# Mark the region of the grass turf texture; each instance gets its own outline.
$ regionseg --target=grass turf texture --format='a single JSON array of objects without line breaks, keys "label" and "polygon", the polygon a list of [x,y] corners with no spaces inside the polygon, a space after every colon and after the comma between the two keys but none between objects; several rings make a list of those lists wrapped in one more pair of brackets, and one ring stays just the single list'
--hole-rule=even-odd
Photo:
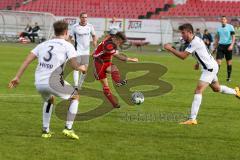
[{"label": "grass turf texture", "polygon": [[[173,85],[173,90],[166,95],[152,98],[147,98],[143,104],[139,106],[128,106],[121,100],[122,108],[113,110],[113,111],[101,117],[89,121],[81,122],[76,122],[74,125],[75,132],[81,137],[79,141],[71,140],[63,136],[61,132],[64,126],[65,122],[57,118],[54,113],[51,120],[51,130],[56,134],[50,139],[45,139],[41,138],[42,113],[42,106],[41,99],[34,87],[34,73],[36,62],[29,67],[22,78],[20,86],[16,89],[12,90],[7,89],[7,84],[11,78],[15,75],[16,71],[33,46],[16,44],[1,43],[0,46],[0,87],[0,160],[28,159],[35,160],[63,160],[67,159],[74,160],[82,160],[110,159],[115,160],[140,159],[161,159],[166,160],[181,159],[188,160],[197,159],[201,160],[220,159],[240,159],[240,140],[239,136],[240,132],[240,106],[239,108],[240,101],[233,96],[218,94],[214,93],[208,88],[204,94],[199,116],[199,125],[195,126],[186,126],[178,125],[178,119],[170,118],[173,114],[178,113],[185,116],[188,112],[190,108],[196,83],[200,75],[200,71],[194,71],[193,66],[195,62],[192,57],[182,61],[173,56],[163,52],[159,53],[150,52],[140,53],[133,50],[127,52],[128,55],[135,56],[139,58],[141,62],[152,62],[161,64],[167,67],[168,71],[161,79],[165,80]],[[219,75],[220,82],[234,88],[240,82],[239,76],[240,70],[239,57],[234,57],[233,68],[232,82],[228,83],[225,82],[226,72],[226,63],[222,65]],[[87,110],[98,103],[100,101],[84,96],[81,96],[79,108],[80,112]],[[83,84],[87,87],[101,89],[100,84],[96,82],[89,84]],[[141,119],[141,115],[151,115],[160,116],[160,118],[145,119]],[[130,119],[126,116],[134,116],[140,114],[140,118]]]}]

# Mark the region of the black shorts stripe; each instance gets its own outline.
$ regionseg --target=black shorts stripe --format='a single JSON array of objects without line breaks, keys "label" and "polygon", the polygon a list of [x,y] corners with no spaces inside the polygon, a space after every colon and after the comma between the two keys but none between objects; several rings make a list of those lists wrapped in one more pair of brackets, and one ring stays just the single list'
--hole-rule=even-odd
[{"label": "black shorts stripe", "polygon": [[77,50],[77,37],[75,32],[74,37],[75,41],[74,45],[76,52]]}]

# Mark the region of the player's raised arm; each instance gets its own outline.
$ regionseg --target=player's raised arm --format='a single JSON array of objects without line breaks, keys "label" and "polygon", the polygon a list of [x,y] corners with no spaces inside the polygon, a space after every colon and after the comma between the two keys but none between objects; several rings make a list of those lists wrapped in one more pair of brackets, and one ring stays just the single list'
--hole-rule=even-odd
[{"label": "player's raised arm", "polygon": [[122,53],[119,53],[118,49],[115,54],[113,56],[122,61],[131,62],[138,62],[138,58],[132,58],[128,57]]},{"label": "player's raised arm", "polygon": [[19,69],[16,75],[9,83],[8,87],[11,88],[15,87],[19,84],[21,76],[22,76],[24,72],[31,62],[37,58],[37,56],[35,54],[31,53],[26,57],[26,58]]},{"label": "player's raised arm", "polygon": [[172,53],[179,58],[183,60],[187,58],[188,57],[190,53],[189,53],[185,51],[181,52],[173,48],[171,44],[165,44],[164,47],[166,50]]},{"label": "player's raised arm", "polygon": [[114,58],[115,57],[120,60],[123,61],[136,62],[138,62],[138,58],[132,58],[128,57],[125,55],[121,53],[120,54],[117,50],[116,54],[114,54]]}]

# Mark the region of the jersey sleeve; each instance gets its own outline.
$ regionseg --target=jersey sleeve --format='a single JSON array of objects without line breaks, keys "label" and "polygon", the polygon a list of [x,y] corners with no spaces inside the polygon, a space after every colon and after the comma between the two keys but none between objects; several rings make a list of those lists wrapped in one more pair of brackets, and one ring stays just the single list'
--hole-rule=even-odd
[{"label": "jersey sleeve", "polygon": [[197,47],[196,43],[193,42],[191,43],[186,47],[185,51],[192,54],[192,53],[196,51]]},{"label": "jersey sleeve", "polygon": [[32,52],[35,56],[39,57],[39,53],[41,45],[42,44],[38,45],[32,50],[31,49],[31,54]]},{"label": "jersey sleeve", "polygon": [[74,47],[70,44],[69,44],[67,48],[67,59],[71,59],[72,58],[77,57],[77,53]]},{"label": "jersey sleeve", "polygon": [[230,28],[230,31],[235,31],[233,26],[231,24],[229,28]]}]

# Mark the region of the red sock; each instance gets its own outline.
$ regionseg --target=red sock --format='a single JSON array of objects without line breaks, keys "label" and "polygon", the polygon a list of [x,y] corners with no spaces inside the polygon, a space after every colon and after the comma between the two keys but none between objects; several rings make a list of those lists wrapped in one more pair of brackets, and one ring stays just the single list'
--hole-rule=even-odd
[{"label": "red sock", "polygon": [[108,100],[110,101],[113,106],[114,107],[118,105],[118,103],[116,99],[112,94],[109,87],[108,86],[104,86],[103,89],[103,91]]},{"label": "red sock", "polygon": [[111,68],[111,75],[112,79],[115,83],[119,83],[121,81],[120,74],[118,68],[114,65],[112,65]]}]

